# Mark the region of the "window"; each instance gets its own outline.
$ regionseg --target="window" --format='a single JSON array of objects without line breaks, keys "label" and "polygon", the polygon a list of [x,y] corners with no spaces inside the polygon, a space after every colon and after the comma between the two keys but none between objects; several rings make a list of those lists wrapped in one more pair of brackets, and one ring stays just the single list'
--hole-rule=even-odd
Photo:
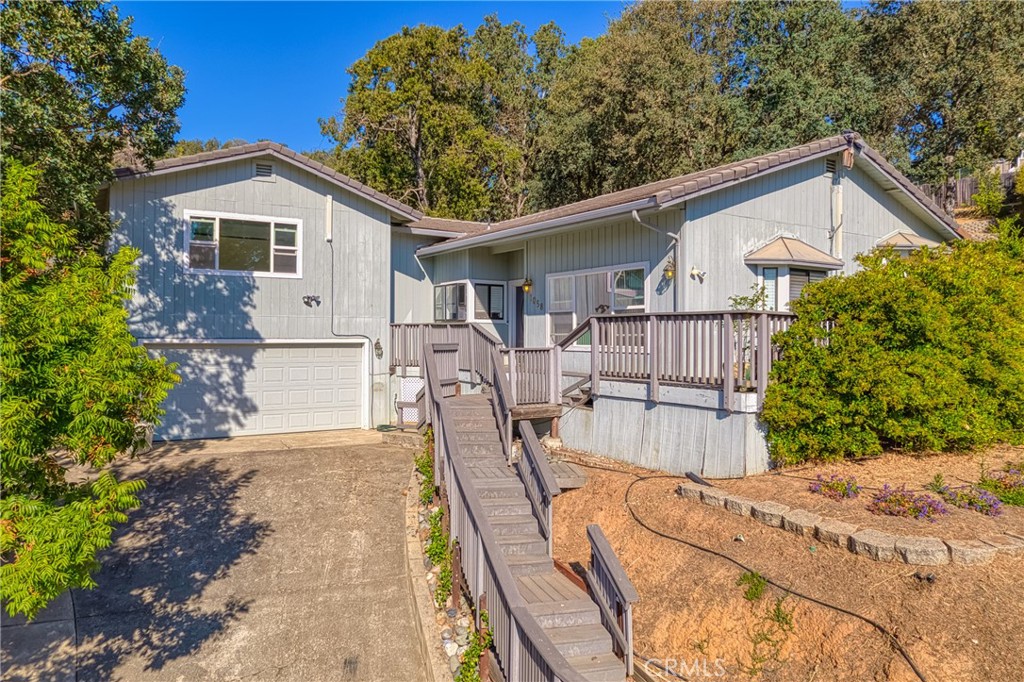
[{"label": "window", "polygon": [[[645,283],[647,270],[643,267],[632,267],[549,276],[547,285],[549,329],[552,343],[560,342],[575,328],[591,316],[597,314],[625,314],[631,312],[643,312],[646,308]],[[590,344],[589,336],[585,334],[578,342],[581,346]]]},{"label": "window", "polygon": [[805,270],[789,268],[789,301],[793,301],[797,299],[801,296],[803,289],[806,285],[824,280],[826,276],[825,271]]},{"label": "window", "polygon": [[466,296],[466,283],[455,283],[435,286],[434,291],[434,319],[439,322],[450,321],[465,321],[467,317]]},{"label": "window", "polygon": [[778,310],[778,268],[763,267],[762,271],[763,285],[765,293],[765,307],[769,310]]},{"label": "window", "polygon": [[300,225],[299,221],[209,213],[185,214],[188,223],[187,240],[188,270],[206,271],[277,274],[284,276],[299,276],[299,241]]},{"label": "window", "polygon": [[505,285],[475,283],[476,303],[474,319],[481,320],[503,321],[505,317]]}]

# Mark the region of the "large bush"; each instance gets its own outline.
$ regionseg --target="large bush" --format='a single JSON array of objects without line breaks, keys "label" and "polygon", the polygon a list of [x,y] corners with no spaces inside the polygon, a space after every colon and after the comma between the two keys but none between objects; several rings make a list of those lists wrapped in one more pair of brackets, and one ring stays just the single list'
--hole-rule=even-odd
[{"label": "large bush", "polygon": [[999,214],[1006,199],[1006,192],[1001,180],[1001,175],[997,172],[979,173],[978,180],[978,191],[971,198],[983,216],[994,217]]},{"label": "large bush", "polygon": [[1024,433],[1024,265],[1020,243],[1002,239],[997,242],[969,243],[916,252],[903,260],[890,250],[859,257],[863,270],[851,276],[830,278],[812,287],[792,306],[798,317],[788,332],[776,336],[783,354],[773,368],[762,417],[769,428],[768,439],[773,458],[780,464],[874,454],[886,448],[914,450],[962,450],[999,441],[1019,441]]}]

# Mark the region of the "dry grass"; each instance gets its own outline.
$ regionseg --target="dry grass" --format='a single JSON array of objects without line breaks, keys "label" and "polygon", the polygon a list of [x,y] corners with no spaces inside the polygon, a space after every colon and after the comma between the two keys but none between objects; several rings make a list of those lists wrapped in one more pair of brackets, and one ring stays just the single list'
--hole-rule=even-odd
[{"label": "dry grass", "polygon": [[[1024,560],[1002,556],[986,567],[945,566],[931,569],[938,577],[932,585],[915,578],[912,566],[872,562],[836,548],[823,547],[746,519],[681,500],[675,495],[676,480],[664,479],[639,482],[632,493],[633,509],[653,527],[726,554],[787,586],[868,616],[892,630],[930,680],[1024,680],[1024,579]],[[782,593],[772,588],[759,603],[750,604],[736,582],[742,571],[729,562],[650,533],[633,522],[623,502],[626,486],[645,470],[622,466],[622,474],[591,469],[586,487],[560,495],[555,502],[555,554],[564,561],[586,563],[590,554],[584,526],[599,522],[642,598],[635,608],[635,648],[644,655],[662,659],[721,659],[728,675],[745,679],[753,661],[753,637],[765,625],[765,612]],[[794,630],[756,678],[772,680],[915,680],[910,668],[877,631],[859,620],[795,598],[782,602],[792,612]],[[602,466],[621,467],[616,462],[600,461]],[[733,540],[742,533],[745,542]]]}]

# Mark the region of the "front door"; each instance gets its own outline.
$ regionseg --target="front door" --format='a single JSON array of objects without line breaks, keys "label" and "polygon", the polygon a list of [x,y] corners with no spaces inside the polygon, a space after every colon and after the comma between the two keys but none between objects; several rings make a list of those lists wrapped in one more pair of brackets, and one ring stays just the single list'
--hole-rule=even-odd
[{"label": "front door", "polygon": [[512,292],[513,305],[512,316],[513,321],[511,338],[510,339],[512,347],[520,348],[525,347],[524,340],[525,306],[525,294],[522,287],[522,280],[509,282],[509,287]]}]

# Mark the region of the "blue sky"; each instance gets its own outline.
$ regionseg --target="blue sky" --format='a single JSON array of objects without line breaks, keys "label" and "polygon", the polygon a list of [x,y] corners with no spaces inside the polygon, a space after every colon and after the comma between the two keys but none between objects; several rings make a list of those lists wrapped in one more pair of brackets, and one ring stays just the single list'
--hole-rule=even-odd
[{"label": "blue sky", "polygon": [[623,2],[130,2],[116,2],[123,16],[134,16],[134,33],[148,37],[170,61],[186,70],[187,100],[178,114],[182,125],[179,138],[272,139],[299,151],[331,148],[331,142],[321,136],[317,119],[337,113],[349,82],[345,70],[380,40],[408,25],[427,23],[450,27],[461,24],[472,32],[484,16],[495,11],[503,22],[520,21],[531,31],[553,19],[565,31],[568,42],[603,34],[608,19],[620,13]]}]

